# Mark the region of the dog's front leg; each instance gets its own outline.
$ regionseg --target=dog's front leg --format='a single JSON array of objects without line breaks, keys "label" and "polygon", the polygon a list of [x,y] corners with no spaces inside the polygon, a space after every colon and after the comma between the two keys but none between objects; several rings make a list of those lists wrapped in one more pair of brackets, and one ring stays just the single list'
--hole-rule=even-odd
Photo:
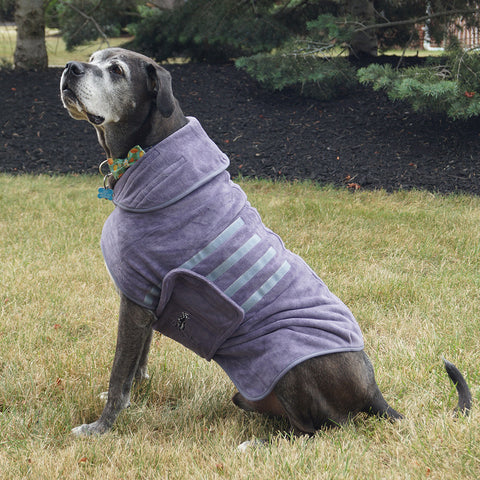
[{"label": "dog's front leg", "polygon": [[122,409],[128,407],[130,403],[130,392],[134,378],[139,379],[146,376],[146,365],[152,334],[152,325],[154,317],[151,312],[135,304],[122,295],[121,299],[118,330],[116,351],[110,378],[107,403],[99,419],[91,424],[85,424],[75,428],[71,431],[76,435],[94,435],[103,434],[111,428]]},{"label": "dog's front leg", "polygon": [[149,379],[147,364],[148,364],[148,356],[151,342],[153,334],[153,328],[149,328],[149,333],[145,341],[142,353],[136,370],[134,379],[137,385],[138,385],[145,380]]}]

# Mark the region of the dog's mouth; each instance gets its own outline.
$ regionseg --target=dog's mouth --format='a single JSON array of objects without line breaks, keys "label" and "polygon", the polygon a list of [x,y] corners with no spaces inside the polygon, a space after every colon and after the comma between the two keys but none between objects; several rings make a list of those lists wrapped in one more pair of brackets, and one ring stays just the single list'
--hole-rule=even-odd
[{"label": "dog's mouth", "polygon": [[94,125],[100,125],[104,123],[105,119],[104,117],[90,113],[85,109],[84,105],[80,101],[71,88],[70,89],[66,82],[62,87],[62,98],[64,101],[66,107],[72,112],[84,114],[87,118],[88,121]]},{"label": "dog's mouth", "polygon": [[78,102],[78,99],[74,93],[65,82],[62,86],[61,95],[63,100],[69,101]]},{"label": "dog's mouth", "polygon": [[91,114],[87,112],[86,114],[89,121],[91,123],[95,125],[101,125],[103,122],[104,124],[105,119],[104,117]]}]

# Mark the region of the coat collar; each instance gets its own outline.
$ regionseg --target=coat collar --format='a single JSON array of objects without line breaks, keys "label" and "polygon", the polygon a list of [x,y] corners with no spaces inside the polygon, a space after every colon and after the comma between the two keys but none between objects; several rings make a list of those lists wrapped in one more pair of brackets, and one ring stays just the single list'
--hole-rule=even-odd
[{"label": "coat collar", "polygon": [[192,117],[187,117],[189,123],[150,149],[143,157],[141,162],[137,162],[128,169],[115,185],[113,201],[116,206],[124,210],[140,213],[145,213],[164,208],[175,203],[203,185],[222,172],[229,166],[229,159],[208,136],[196,119]]}]

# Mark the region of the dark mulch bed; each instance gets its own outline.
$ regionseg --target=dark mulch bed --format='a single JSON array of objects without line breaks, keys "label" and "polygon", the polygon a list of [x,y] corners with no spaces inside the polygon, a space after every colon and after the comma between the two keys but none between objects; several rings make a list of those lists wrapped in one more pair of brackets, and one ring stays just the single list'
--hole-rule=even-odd
[{"label": "dark mulch bed", "polygon": [[[231,174],[264,178],[309,179],[325,184],[344,186],[356,183],[363,188],[392,190],[418,188],[442,192],[462,191],[480,194],[480,163],[478,155],[480,143],[480,119],[454,123],[441,115],[415,114],[407,104],[389,102],[385,95],[360,86],[350,95],[328,102],[302,98],[292,92],[270,93],[259,87],[255,81],[232,65],[185,64],[170,66],[176,95],[185,113],[198,118],[209,135],[231,158]],[[61,105],[58,87],[61,69],[51,69],[44,73],[20,73],[0,71],[0,97],[2,105],[0,155],[0,171],[12,173],[97,173],[97,167],[104,157],[103,150],[98,146],[94,129],[86,123],[71,119]]]}]

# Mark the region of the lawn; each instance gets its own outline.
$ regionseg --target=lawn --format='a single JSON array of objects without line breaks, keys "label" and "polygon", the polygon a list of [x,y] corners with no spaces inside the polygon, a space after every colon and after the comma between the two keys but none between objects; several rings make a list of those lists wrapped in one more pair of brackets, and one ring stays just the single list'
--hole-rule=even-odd
[{"label": "lawn", "polygon": [[[344,428],[319,432],[313,439],[293,439],[277,430],[285,424],[238,410],[229,400],[235,390],[219,367],[205,361],[159,334],[154,337],[150,362],[151,381],[134,394],[131,408],[122,413],[112,433],[99,438],[75,439],[70,433],[71,427],[95,419],[103,407],[98,395],[107,388],[115,342],[118,299],[103,264],[99,244],[101,228],[113,205],[95,198],[100,177],[76,176],[0,176],[0,272],[0,468],[2,479],[218,479],[351,479],[450,478],[477,479],[480,469],[479,382],[480,276],[480,198],[472,196],[442,196],[423,192],[395,193],[338,190],[302,183],[240,182],[268,226],[280,234],[289,248],[303,256],[335,293],[349,305],[364,331],[366,350],[375,365],[378,382],[388,401],[408,418],[394,424],[372,418],[358,418]],[[441,365],[442,354],[465,373],[475,399],[470,418],[455,418],[452,412],[457,396]],[[267,446],[241,454],[236,445],[255,437],[271,438]]]}]

